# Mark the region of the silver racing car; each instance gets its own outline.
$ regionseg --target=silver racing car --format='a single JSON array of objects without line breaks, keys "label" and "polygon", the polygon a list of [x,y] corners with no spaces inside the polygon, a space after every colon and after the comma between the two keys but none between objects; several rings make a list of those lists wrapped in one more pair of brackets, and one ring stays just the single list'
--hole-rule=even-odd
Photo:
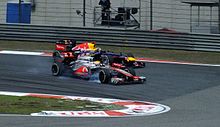
[{"label": "silver racing car", "polygon": [[98,74],[98,78],[101,83],[104,84],[109,84],[107,83],[115,84],[119,84],[138,83],[144,83],[146,79],[145,77],[141,76],[136,76],[135,71],[134,72],[133,68],[129,68],[125,66],[120,66],[120,68],[118,67],[110,66],[108,60],[104,55],[100,62],[96,60],[95,59],[95,58],[91,56],[83,56],[79,58],[78,59],[67,64],[60,59],[54,59],[54,62],[51,69],[54,76],[57,76],[62,75],[65,70],[70,70],[70,73],[74,76],[79,77],[85,79],[90,79],[92,75],[97,74]]}]

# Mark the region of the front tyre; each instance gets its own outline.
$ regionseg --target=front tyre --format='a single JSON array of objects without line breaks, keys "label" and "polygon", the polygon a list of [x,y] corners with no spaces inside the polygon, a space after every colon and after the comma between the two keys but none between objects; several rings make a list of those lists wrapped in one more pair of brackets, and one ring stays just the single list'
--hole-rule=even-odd
[{"label": "front tyre", "polygon": [[134,76],[136,76],[136,73],[133,68],[130,67],[123,69]]},{"label": "front tyre", "polygon": [[111,77],[110,72],[108,69],[101,69],[99,73],[99,79],[102,84],[106,84],[109,83]]},{"label": "front tyre", "polygon": [[140,66],[139,67],[143,68],[147,65],[143,62],[138,62],[136,63]]}]

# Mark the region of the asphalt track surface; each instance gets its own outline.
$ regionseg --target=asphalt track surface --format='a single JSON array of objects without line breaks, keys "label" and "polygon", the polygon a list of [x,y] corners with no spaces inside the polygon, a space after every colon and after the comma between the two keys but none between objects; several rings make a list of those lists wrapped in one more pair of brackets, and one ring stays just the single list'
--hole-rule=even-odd
[{"label": "asphalt track surface", "polygon": [[51,76],[50,67],[52,63],[51,57],[11,55],[0,55],[0,91],[29,92],[53,94],[70,95],[82,96],[101,97],[135,100],[149,101],[164,104],[170,106],[172,110],[166,113],[152,116],[131,117],[121,118],[74,118],[40,117],[5,115],[0,115],[0,126],[3,127],[78,127],[110,127],[114,126],[119,127],[219,127],[220,123],[220,112],[219,108],[220,104],[220,93],[219,95],[220,87],[220,67],[200,66],[182,65],[153,63],[147,63],[147,67],[144,69],[138,69],[136,73],[147,77],[147,81],[145,84],[125,85],[118,86],[110,85],[102,85],[97,83],[69,77],[55,77]]}]

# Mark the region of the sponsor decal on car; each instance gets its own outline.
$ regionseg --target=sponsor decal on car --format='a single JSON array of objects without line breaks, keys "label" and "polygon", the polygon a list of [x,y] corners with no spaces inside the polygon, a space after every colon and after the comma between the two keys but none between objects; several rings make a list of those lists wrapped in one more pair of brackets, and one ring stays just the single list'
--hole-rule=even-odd
[{"label": "sponsor decal on car", "polygon": [[100,98],[87,97],[73,96],[56,95],[46,94],[30,93],[10,92],[6,92],[2,91],[1,93],[0,91],[0,95],[22,96],[27,96],[43,98],[65,99],[78,100],[86,100],[94,102],[101,103],[117,105],[124,106],[125,108],[121,110],[115,110],[95,111],[42,111],[38,113],[33,113],[29,115],[33,116],[47,116],[66,117],[122,117],[141,116],[154,115],[164,113],[169,111],[170,107],[161,104],[143,101],[125,100],[116,99]]}]

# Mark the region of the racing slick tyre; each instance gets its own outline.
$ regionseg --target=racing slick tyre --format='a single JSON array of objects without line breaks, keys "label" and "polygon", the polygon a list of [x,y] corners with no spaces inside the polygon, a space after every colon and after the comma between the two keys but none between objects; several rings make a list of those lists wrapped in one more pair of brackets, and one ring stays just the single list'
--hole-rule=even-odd
[{"label": "racing slick tyre", "polygon": [[54,59],[56,57],[62,58],[59,51],[54,51],[53,54]]},{"label": "racing slick tyre", "polygon": [[99,73],[99,79],[101,83],[105,84],[109,83],[111,76],[110,71],[107,69],[101,69]]},{"label": "racing slick tyre", "polygon": [[104,55],[102,56],[101,57],[101,62],[105,65],[112,65],[114,61],[114,58],[112,56],[108,55]]},{"label": "racing slick tyre", "polygon": [[113,64],[114,60],[114,58],[110,55],[106,56],[108,57],[109,63],[111,66]]},{"label": "racing slick tyre", "polygon": [[141,66],[140,67],[144,68],[146,65],[144,62],[139,62],[137,63]]},{"label": "racing slick tyre", "polygon": [[136,74],[133,68],[130,67],[128,68],[123,69],[134,76],[136,76]]},{"label": "racing slick tyre", "polygon": [[59,51],[54,51],[53,53],[53,57],[54,61],[59,60],[63,60],[63,59]]},{"label": "racing slick tyre", "polygon": [[62,75],[63,71],[63,67],[62,63],[53,63],[52,68],[51,66],[52,75],[54,76],[58,76]]}]

